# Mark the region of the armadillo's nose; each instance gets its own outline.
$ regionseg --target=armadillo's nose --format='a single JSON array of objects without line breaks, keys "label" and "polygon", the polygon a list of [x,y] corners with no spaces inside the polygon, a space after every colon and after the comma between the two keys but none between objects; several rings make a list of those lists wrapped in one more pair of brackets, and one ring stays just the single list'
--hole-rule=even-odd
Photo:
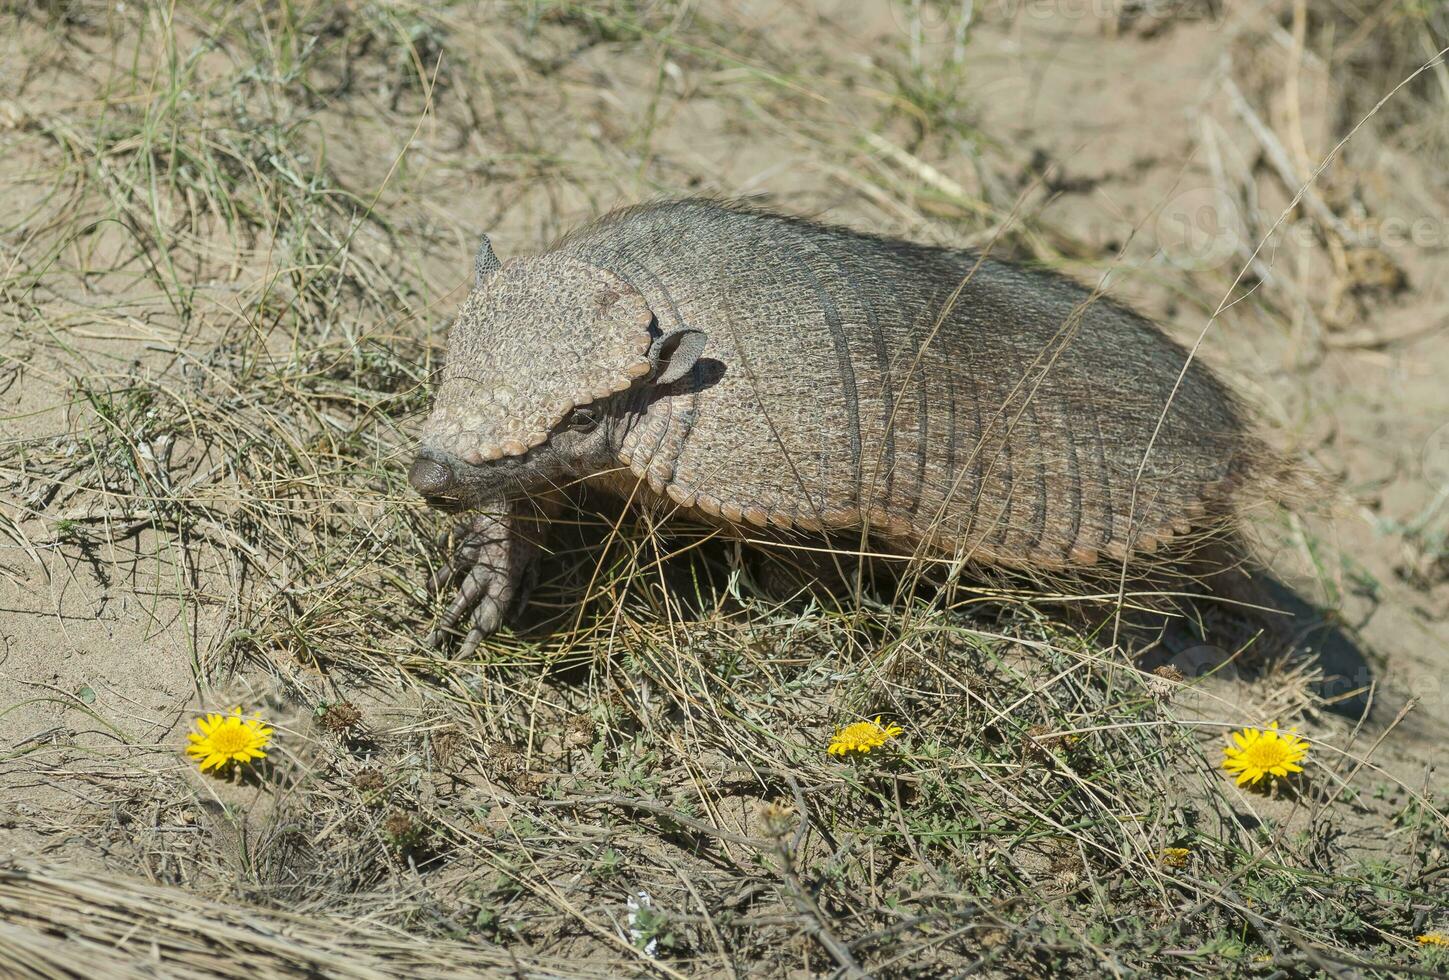
[{"label": "armadillo's nose", "polygon": [[452,480],[448,469],[441,463],[421,456],[412,465],[409,471],[408,479],[413,488],[426,497],[440,495],[450,487]]}]

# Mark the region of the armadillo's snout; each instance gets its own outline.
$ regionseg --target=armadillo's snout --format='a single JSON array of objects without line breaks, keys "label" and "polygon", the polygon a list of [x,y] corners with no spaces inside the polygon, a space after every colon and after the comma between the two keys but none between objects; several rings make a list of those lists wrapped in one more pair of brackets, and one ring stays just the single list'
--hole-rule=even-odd
[{"label": "armadillo's snout", "polygon": [[417,492],[426,497],[435,497],[446,493],[452,485],[452,477],[447,467],[435,460],[420,456],[412,465],[408,474],[409,483]]}]

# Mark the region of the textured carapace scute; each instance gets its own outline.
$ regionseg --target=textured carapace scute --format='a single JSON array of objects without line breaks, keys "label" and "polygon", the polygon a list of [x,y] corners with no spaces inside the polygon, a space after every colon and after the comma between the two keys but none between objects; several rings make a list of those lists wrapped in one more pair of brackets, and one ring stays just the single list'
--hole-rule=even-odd
[{"label": "textured carapace scute", "polygon": [[616,275],[565,255],[548,254],[512,260],[483,276],[466,301],[450,332],[448,355],[432,412],[422,431],[422,444],[476,464],[505,456],[518,456],[539,445],[572,409],[622,391],[650,371],[651,310],[637,290]]}]

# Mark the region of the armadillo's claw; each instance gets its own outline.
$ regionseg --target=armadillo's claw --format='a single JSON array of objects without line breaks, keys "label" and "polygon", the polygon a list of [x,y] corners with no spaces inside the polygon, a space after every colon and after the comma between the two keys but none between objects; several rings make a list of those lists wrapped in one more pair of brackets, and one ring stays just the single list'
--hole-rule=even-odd
[{"label": "armadillo's claw", "polygon": [[503,607],[491,596],[484,596],[473,611],[472,621],[473,625],[464,640],[460,652],[463,657],[471,656],[483,639],[497,630],[503,622]]},{"label": "armadillo's claw", "polygon": [[439,536],[440,545],[455,541],[453,552],[446,561],[431,577],[431,587],[435,592],[442,591],[462,576],[458,591],[444,612],[437,628],[429,634],[426,643],[436,650],[458,634],[460,625],[467,618],[470,624],[460,651],[462,656],[470,656],[482,641],[502,625],[506,610],[519,602],[534,568],[535,549],[512,531],[507,517],[479,514],[462,522],[452,531]]},{"label": "armadillo's claw", "polygon": [[507,576],[506,569],[500,568],[490,562],[479,560],[472,568],[464,579],[455,597],[445,612],[440,627],[444,631],[451,631],[470,612],[475,610],[483,600],[501,591]]}]

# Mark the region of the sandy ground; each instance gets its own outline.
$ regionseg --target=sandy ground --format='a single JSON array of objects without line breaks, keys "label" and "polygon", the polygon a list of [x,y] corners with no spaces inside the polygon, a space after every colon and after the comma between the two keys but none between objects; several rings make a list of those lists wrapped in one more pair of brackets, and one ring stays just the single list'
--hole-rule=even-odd
[{"label": "sandy ground", "polygon": [[[520,43],[514,29],[479,32],[478,59],[498,58],[494,91],[476,90],[466,111],[446,98],[414,135],[369,118],[367,104],[318,104],[312,124],[329,135],[332,166],[376,187],[408,146],[409,192],[389,200],[402,238],[365,241],[383,268],[402,255],[428,278],[397,294],[396,323],[439,324],[461,294],[475,232],[487,229],[504,256],[531,248],[576,221],[616,203],[687,191],[762,198],[776,207],[924,240],[982,245],[996,236],[958,220],[979,199],[1015,208],[1000,248],[1022,256],[1044,249],[1084,282],[1109,276],[1114,295],[1142,307],[1224,369],[1258,408],[1271,439],[1330,475],[1333,489],[1297,515],[1264,517],[1263,556],[1276,575],[1341,627],[1365,655],[1374,708],[1351,744],[1405,785],[1444,790],[1449,721],[1449,567],[1444,541],[1449,475],[1449,188],[1412,125],[1386,113],[1362,129],[1315,185],[1313,200],[1375,241],[1345,256],[1325,247],[1310,229],[1323,215],[1292,200],[1274,153],[1306,177],[1374,103],[1346,93],[1284,25],[1266,26],[1245,9],[1169,23],[985,6],[972,26],[960,102],[970,128],[931,124],[920,134],[898,116],[867,138],[838,137],[870,122],[881,93],[820,108],[812,98],[871,86],[871,59],[903,46],[900,5],[732,4],[729,15],[779,51],[799,56],[815,93],[779,88],[765,104],[734,93],[730,68],[706,70],[605,44],[572,53],[561,31]],[[129,375],[166,372],[216,338],[215,325],[187,326],[130,270],[103,271],[125,233],[53,247],[34,223],[0,238],[0,269],[35,270],[57,261],[69,277],[39,290],[8,288],[0,349],[0,853],[49,855],[98,866],[133,867],[135,858],[89,834],[133,776],[166,773],[195,781],[178,749],[193,713],[220,700],[264,701],[276,682],[254,670],[221,679],[214,670],[236,639],[238,570],[151,520],[125,491],[66,494],[89,477],[54,464],[55,453],[99,430],[76,381],[103,388]],[[0,100],[0,184],[9,214],[46,213],[56,189],[44,174],[65,161],[52,124],[91,111],[91,92],[119,59],[81,65],[52,28],[23,20],[0,41],[0,94],[24,81],[24,96]],[[527,166],[501,157],[499,127],[600,178],[535,187]],[[197,276],[264,267],[268,241],[233,242],[213,223],[215,254],[195,264]],[[224,324],[257,286],[249,274],[197,283]],[[408,726],[409,695],[376,690],[370,708],[400,728]],[[654,127],[636,159],[616,154],[647,105]],[[925,60],[949,58],[952,32],[931,22],[921,40]],[[172,452],[157,434],[136,432],[137,468]],[[1270,694],[1236,682],[1217,690],[1240,704],[1271,703]],[[1346,738],[1354,723],[1317,714],[1324,738]],[[65,535],[64,519],[105,532],[79,545]],[[306,566],[281,563],[276,575],[305,591]],[[301,683],[323,690],[330,681],[305,667],[283,667]],[[540,59],[569,54],[546,80],[521,53]],[[1233,278],[1274,225],[1248,276],[1233,290]],[[93,21],[85,47],[100,50],[106,32]],[[1269,148],[1254,123],[1265,122],[1284,144]],[[277,722],[301,730],[308,720],[298,712]]]}]

